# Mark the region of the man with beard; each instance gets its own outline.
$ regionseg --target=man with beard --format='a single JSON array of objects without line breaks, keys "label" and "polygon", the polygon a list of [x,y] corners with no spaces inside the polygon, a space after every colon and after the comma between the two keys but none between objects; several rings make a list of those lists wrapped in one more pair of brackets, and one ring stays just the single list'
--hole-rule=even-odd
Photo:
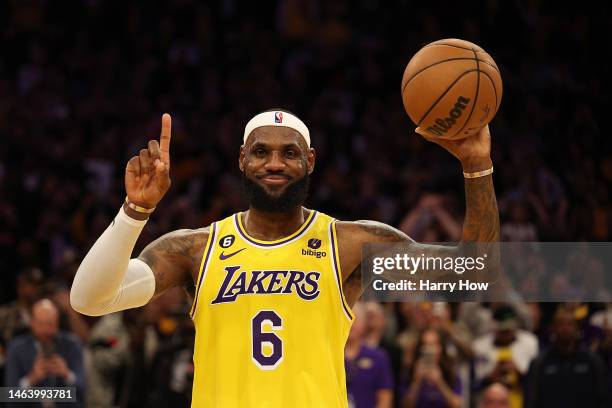
[{"label": "man with beard", "polygon": [[561,304],[556,311],[552,325],[552,346],[539,355],[532,363],[529,370],[526,389],[526,402],[524,406],[528,408],[549,407],[577,407],[581,406],[597,408],[610,407],[609,390],[606,386],[606,378],[605,367],[599,356],[590,350],[580,348],[581,330],[573,309]]},{"label": "man with beard", "polygon": [[[128,162],[125,173],[126,201],[113,222],[96,242],[84,259],[75,277],[71,293],[72,306],[83,314],[100,315],[143,305],[175,286],[196,285],[191,314],[195,326],[193,406],[347,407],[343,351],[353,318],[351,307],[362,293],[360,266],[362,244],[373,242],[387,243],[404,242],[420,254],[431,256],[452,256],[458,254],[458,248],[420,245],[401,232],[387,225],[373,221],[344,222],[302,206],[307,195],[309,175],[314,171],[316,152],[311,146],[309,130],[303,122],[290,112],[278,109],[258,114],[246,124],[238,165],[243,174],[249,202],[249,209],[203,228],[171,232],[148,245],[138,258],[130,259],[132,249],[149,216],[169,188],[171,117],[163,114],[160,143],[153,140]],[[499,236],[499,219],[491,175],[490,136],[487,126],[476,135],[457,141],[433,140],[462,161],[465,178],[467,209],[462,241],[496,242]]]}]

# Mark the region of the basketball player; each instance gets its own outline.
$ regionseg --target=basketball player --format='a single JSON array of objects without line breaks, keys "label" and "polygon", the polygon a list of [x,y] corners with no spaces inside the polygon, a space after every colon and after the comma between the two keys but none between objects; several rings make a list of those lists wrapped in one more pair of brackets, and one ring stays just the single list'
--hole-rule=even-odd
[{"label": "basketball player", "polygon": [[[175,286],[195,285],[195,295],[190,312],[196,328],[194,355],[195,368],[192,403],[194,407],[347,407],[343,350],[353,318],[351,307],[361,295],[360,260],[362,244],[370,242],[407,242],[420,252],[452,255],[454,249],[417,244],[401,232],[387,225],[373,221],[338,221],[327,215],[302,206],[307,196],[309,175],[314,171],[316,155],[307,126],[291,112],[277,110],[260,113],[247,123],[238,161],[249,201],[249,209],[203,228],[170,232],[148,245],[137,258],[130,259],[134,245],[148,218],[169,188],[171,117],[163,114],[160,143],[154,140],[127,163],[125,174],[126,201],[114,220],[89,251],[76,274],[71,291],[71,304],[77,311],[90,315],[100,315],[142,306]],[[433,140],[461,160],[464,169],[467,209],[463,233],[463,241],[497,242],[499,235],[499,221],[491,174],[489,129],[485,127],[475,136],[459,141]]]}]

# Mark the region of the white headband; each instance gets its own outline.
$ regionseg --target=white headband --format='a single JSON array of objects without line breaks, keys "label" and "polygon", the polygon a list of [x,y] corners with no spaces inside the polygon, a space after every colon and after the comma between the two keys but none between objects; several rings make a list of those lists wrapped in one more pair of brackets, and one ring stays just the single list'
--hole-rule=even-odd
[{"label": "white headband", "polygon": [[292,128],[298,132],[304,139],[309,148],[310,146],[310,136],[309,131],[305,124],[301,120],[291,113],[283,111],[267,111],[259,114],[252,118],[246,125],[243,140],[245,144],[251,132],[257,128],[264,126],[276,126]]}]

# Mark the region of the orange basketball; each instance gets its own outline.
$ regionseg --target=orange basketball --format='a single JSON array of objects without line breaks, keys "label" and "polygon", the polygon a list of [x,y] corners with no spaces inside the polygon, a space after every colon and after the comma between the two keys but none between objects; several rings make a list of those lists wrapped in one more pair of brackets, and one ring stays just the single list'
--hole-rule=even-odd
[{"label": "orange basketball", "polygon": [[467,137],[475,133],[493,119],[500,105],[502,94],[502,82],[499,70],[492,57],[476,44],[458,39],[443,39],[429,44],[420,49],[409,62],[404,72],[401,88],[404,107],[412,121],[432,136],[447,139],[459,139]]}]

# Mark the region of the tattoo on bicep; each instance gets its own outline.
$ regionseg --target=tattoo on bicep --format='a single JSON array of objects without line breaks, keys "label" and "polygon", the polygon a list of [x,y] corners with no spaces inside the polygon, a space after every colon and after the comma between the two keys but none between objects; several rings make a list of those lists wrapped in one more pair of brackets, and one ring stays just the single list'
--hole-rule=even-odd
[{"label": "tattoo on bicep", "polygon": [[203,246],[207,238],[207,230],[203,229],[198,231],[186,230],[182,230],[173,232],[161,237],[147,246],[142,252],[139,257],[152,268],[156,279],[156,293],[160,293],[175,284],[179,274],[186,282],[190,281],[189,276],[199,264]]}]

